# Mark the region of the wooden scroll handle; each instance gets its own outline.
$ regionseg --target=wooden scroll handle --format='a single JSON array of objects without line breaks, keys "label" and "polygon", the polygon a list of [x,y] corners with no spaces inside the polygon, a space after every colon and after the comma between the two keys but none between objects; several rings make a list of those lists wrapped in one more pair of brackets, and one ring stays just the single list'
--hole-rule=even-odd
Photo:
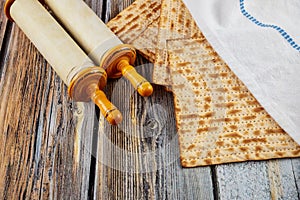
[{"label": "wooden scroll handle", "polygon": [[107,120],[110,124],[115,125],[121,123],[122,119],[122,115],[120,111],[109,101],[104,93],[101,89],[106,85],[107,75],[104,69],[97,67],[90,67],[92,68],[87,68],[76,75],[72,80],[68,89],[70,97],[76,101],[87,102],[91,100],[98,106],[102,114]]},{"label": "wooden scroll handle", "polygon": [[141,96],[145,97],[150,96],[153,92],[153,88],[151,84],[143,77],[139,74],[137,72],[134,67],[129,64],[129,60],[125,58],[121,60],[120,61],[117,66],[117,68],[121,71],[123,76],[128,80],[130,81],[133,86],[138,92]]},{"label": "wooden scroll handle", "polygon": [[108,100],[105,94],[102,90],[99,89],[98,85],[95,84],[90,86],[90,92],[91,90],[90,96],[91,100],[98,106],[101,112],[108,122],[113,125],[117,125],[117,124],[121,123],[122,119],[122,115],[120,111]]},{"label": "wooden scroll handle", "polygon": [[134,67],[132,65],[134,64],[136,57],[136,52],[134,48],[130,45],[125,44],[121,44],[111,49],[107,52],[105,53],[100,62],[100,66],[104,68],[106,71],[109,78],[118,78],[122,76],[123,75],[126,79],[130,81],[133,86],[138,92],[140,95],[145,97],[150,96],[153,92],[153,88],[151,84],[142,76],[138,74]]}]

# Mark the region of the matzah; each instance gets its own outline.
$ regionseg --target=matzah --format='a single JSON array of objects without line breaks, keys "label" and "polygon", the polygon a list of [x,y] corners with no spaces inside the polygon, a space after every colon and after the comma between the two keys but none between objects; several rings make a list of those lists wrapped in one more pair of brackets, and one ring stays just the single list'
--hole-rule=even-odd
[{"label": "matzah", "polygon": [[300,148],[287,133],[285,133],[260,105],[245,86],[229,68],[212,48],[206,39],[201,38],[199,39],[177,40],[168,42],[168,52],[170,65],[170,75],[173,83],[172,86],[175,97],[175,108],[180,145],[182,166],[187,167],[191,167],[250,160],[262,160],[274,158],[291,157],[296,157],[300,156]]}]

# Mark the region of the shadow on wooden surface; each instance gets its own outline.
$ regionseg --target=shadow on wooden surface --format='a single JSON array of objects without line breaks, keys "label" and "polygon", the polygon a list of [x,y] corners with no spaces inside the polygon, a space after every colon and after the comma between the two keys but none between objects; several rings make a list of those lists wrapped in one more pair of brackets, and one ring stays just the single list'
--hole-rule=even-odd
[{"label": "shadow on wooden surface", "polygon": [[[73,103],[67,96],[67,89],[62,82],[21,31],[14,25],[6,20],[1,11],[0,22],[1,65],[0,86],[0,199],[7,199],[113,199],[299,199],[300,177],[300,159],[288,159],[230,164],[216,166],[187,169],[181,168],[179,161],[179,151],[174,114],[173,95],[165,91],[163,87],[156,86],[153,96],[146,98],[139,96],[124,79],[110,81],[106,89],[108,95],[124,114],[124,121],[119,127],[112,127],[100,116],[99,123],[93,104]],[[88,0],[87,2],[103,20],[107,21],[133,2],[133,0],[119,1]],[[153,66],[140,57],[137,63],[137,70],[149,78]]]}]

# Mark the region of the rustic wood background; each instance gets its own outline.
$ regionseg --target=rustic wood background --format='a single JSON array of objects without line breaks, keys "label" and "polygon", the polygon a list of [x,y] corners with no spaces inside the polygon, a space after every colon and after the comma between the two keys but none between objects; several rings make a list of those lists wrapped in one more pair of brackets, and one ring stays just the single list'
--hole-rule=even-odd
[{"label": "rustic wood background", "polygon": [[[126,80],[110,81],[106,90],[108,96],[120,109],[125,117],[122,125],[118,127],[112,127],[107,123],[91,103],[87,104],[71,102],[67,95],[67,88],[18,27],[7,20],[2,11],[0,17],[0,99],[0,199],[141,199],[286,199],[300,199],[300,159],[286,159],[255,162],[250,162],[186,169],[181,168],[179,161],[179,152],[174,115],[172,94],[165,91],[163,87],[154,86],[155,91],[152,97],[143,98],[136,94]],[[86,0],[87,4],[106,22],[132,3],[134,0]],[[137,63],[137,69],[150,79],[153,65],[139,56]],[[4,0],[0,4],[3,9]]]}]

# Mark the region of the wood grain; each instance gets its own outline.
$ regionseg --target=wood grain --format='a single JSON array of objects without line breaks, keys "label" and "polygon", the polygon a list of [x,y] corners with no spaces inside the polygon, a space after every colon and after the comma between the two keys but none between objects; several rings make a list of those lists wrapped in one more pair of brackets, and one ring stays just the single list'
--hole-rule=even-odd
[{"label": "wood grain", "polygon": [[92,134],[94,123],[94,106],[90,104],[74,103],[67,98],[67,88],[29,41],[19,28],[14,26],[11,37],[8,43],[8,57],[1,67],[2,71],[0,85],[0,96],[1,100],[0,107],[0,176],[0,199],[15,199],[24,198],[29,199],[50,198],[61,199],[66,198],[85,199],[88,194],[90,162],[90,149],[92,141]]},{"label": "wood grain", "polygon": [[[300,199],[300,159],[275,160],[259,162],[250,162],[186,169],[181,168],[179,161],[179,152],[174,113],[173,95],[165,91],[163,87],[154,86],[155,91],[153,96],[146,98],[140,97],[125,79],[110,82],[106,90],[109,98],[120,108],[124,116],[124,121],[121,126],[115,127],[109,126],[102,116],[97,120],[94,104],[73,103],[67,96],[67,88],[22,32],[14,25],[8,23],[1,12],[0,39],[1,47],[0,80],[0,199],[222,199]],[[114,0],[86,0],[89,6],[106,21],[131,4],[133,0],[120,1]],[[137,64],[138,71],[150,80],[153,68],[147,61],[139,57]]]},{"label": "wood grain", "polygon": [[[294,180],[296,180],[296,187],[298,195],[298,199],[300,199],[300,159],[293,159],[291,160],[292,164],[292,173],[294,174]],[[292,182],[293,180],[293,179],[291,180]],[[286,170],[285,168],[284,170]]]}]

